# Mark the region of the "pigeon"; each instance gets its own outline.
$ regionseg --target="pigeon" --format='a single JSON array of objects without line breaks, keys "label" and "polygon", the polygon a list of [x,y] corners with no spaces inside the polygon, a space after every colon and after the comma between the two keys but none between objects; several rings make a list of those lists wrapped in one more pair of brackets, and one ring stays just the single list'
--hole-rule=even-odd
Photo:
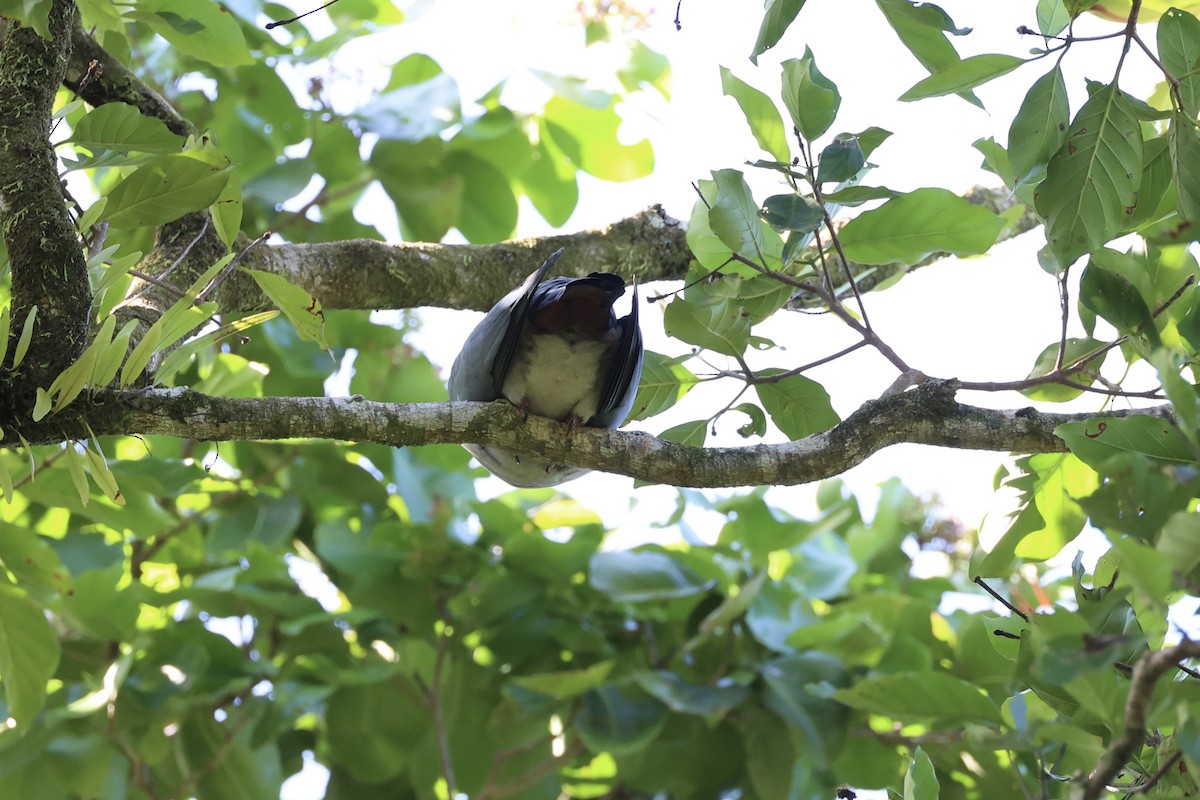
[{"label": "pigeon", "polygon": [[[467,338],[452,367],[448,385],[451,400],[489,402],[504,397],[523,412],[568,423],[572,431],[579,426],[617,428],[624,422],[634,403],[643,364],[643,343],[639,325],[636,283],[630,313],[618,321],[612,309],[614,301],[625,293],[624,280],[610,273],[593,272],[584,278],[557,277],[546,280],[545,276],[564,253],[560,247],[518,287],[497,302]],[[588,469],[539,459],[488,445],[468,444],[463,446],[492,474],[515,487],[529,488],[554,486],[587,473]]]}]

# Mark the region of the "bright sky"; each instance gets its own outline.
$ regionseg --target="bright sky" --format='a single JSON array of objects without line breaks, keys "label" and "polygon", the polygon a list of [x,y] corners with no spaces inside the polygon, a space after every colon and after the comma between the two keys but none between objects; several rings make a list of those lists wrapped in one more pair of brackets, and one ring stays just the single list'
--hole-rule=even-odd
[{"label": "bright sky", "polygon": [[[1051,66],[1041,61],[978,90],[987,112],[954,97],[899,104],[895,99],[927,73],[889,31],[871,0],[810,0],[783,41],[754,67],[747,59],[761,16],[758,3],[722,4],[682,0],[682,32],[674,29],[675,2],[640,3],[652,10],[643,42],[670,57],[673,73],[672,103],[650,103],[631,110],[623,133],[633,140],[649,136],[658,162],[653,176],[628,184],[607,184],[584,177],[580,206],[565,231],[602,226],[658,202],[677,218],[687,219],[695,196],[690,184],[716,170],[762,157],[733,100],[720,95],[719,65],[774,97],[778,94],[779,62],[812,48],[821,71],[840,87],[844,102],[831,134],[879,125],[895,133],[871,158],[880,165],[866,181],[900,190],[936,185],[960,192],[977,183],[996,186],[999,180],[978,169],[981,157],[970,145],[978,137],[1007,140],[1007,126],[1028,85]],[[997,247],[993,256],[966,261],[949,260],[904,279],[899,285],[866,299],[874,327],[914,366],[933,376],[983,380],[1024,378],[1039,351],[1058,336],[1058,302],[1053,280],[1038,267],[1035,254],[1042,242],[1036,232]],[[506,74],[513,75],[504,101],[538,103],[548,90],[527,72],[530,68],[584,76],[604,52],[585,52],[572,0],[524,0],[520,3],[436,0],[424,16],[390,34],[367,39],[340,55],[334,72],[325,76],[331,95],[352,105],[397,60],[415,51],[431,55],[459,81],[464,101],[482,95]],[[993,535],[1002,531],[1012,498],[995,499],[991,481],[1002,454],[902,446],[883,451],[843,477],[870,510],[878,483],[897,475],[917,494],[938,493],[948,513],[975,527],[991,512]],[[663,486],[632,490],[629,478],[595,474],[561,486],[620,530],[614,544],[627,545],[676,533],[653,529],[674,509],[676,492]],[[944,0],[941,4],[959,26],[974,27],[974,34],[953,41],[963,56],[989,52],[1023,55],[1039,41],[1016,33],[1019,24],[1034,27],[1033,2],[981,3],[976,0]],[[780,313],[765,332],[788,349],[759,355],[753,365],[789,367],[824,356],[851,342],[840,323],[829,317]],[[865,350],[812,373],[830,392],[843,417],[883,391],[896,376],[890,365]],[[461,342],[465,312],[428,311],[426,330],[413,339],[447,372]],[[1074,109],[1084,95],[1083,77],[1110,80],[1117,44],[1108,42],[1078,47],[1065,64]],[[738,391],[730,385],[695,391],[672,412],[633,426],[654,432],[713,413]],[[688,348],[663,336],[660,309],[642,308],[647,348],[673,354]],[[811,516],[813,487],[773,488],[771,501],[799,516]],[[1135,52],[1123,72],[1122,85],[1137,93],[1156,80],[1145,59]],[[399,238],[383,193],[359,209],[393,239]],[[284,791],[289,800],[320,796],[318,772],[308,770]],[[702,538],[714,537],[723,518],[695,509],[684,520]],[[963,401],[999,408],[1029,405],[1020,395],[963,395]],[[525,202],[518,234],[525,237],[552,231]],[[734,431],[744,418],[725,416],[711,444],[743,444]],[[773,177],[749,176],[760,198],[777,191]],[[480,486],[489,496],[509,489],[493,478]],[[1087,18],[1077,33],[1100,32],[1099,23]],[[1079,408],[1095,408],[1098,401],[1090,397]]]}]

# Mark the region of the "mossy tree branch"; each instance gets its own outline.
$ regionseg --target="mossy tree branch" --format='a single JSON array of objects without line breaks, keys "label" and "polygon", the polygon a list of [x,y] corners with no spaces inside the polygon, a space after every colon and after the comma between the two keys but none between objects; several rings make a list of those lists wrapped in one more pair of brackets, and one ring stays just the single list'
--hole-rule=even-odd
[{"label": "mossy tree branch", "polygon": [[[49,141],[54,99],[64,77],[70,51],[72,29],[77,25],[77,8],[71,0],[55,0],[49,13],[49,41],[29,27],[11,24],[0,53],[0,230],[8,250],[12,273],[12,329],[9,342],[14,343],[34,305],[38,311],[28,356],[18,370],[3,374],[3,395],[0,406],[11,413],[30,405],[37,386],[46,386],[82,352],[88,332],[91,297],[83,251],[67,210],[53,150]],[[15,348],[9,346],[9,365]]]}]

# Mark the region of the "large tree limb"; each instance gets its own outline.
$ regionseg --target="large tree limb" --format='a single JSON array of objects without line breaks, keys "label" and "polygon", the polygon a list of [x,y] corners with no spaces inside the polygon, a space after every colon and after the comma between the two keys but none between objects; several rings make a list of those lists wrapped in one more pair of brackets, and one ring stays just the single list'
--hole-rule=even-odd
[{"label": "large tree limb", "polygon": [[[48,15],[50,39],[43,39],[32,27],[10,24],[0,55],[0,225],[12,267],[12,324],[10,341],[14,344],[33,308],[37,308],[29,356],[17,370],[4,374],[0,408],[11,413],[30,404],[36,386],[46,386],[81,353],[88,331],[91,294],[82,249],[67,210],[49,137],[54,98],[65,73],[70,47],[70,32],[76,23],[77,9],[71,0],[55,0]],[[9,347],[10,360],[16,348]]]},{"label": "large tree limb", "polygon": [[[630,217],[599,229],[485,245],[410,243],[391,244],[365,239],[315,244],[289,244],[260,248],[248,255],[245,265],[279,274],[309,291],[328,309],[411,308],[421,306],[485,310],[524,279],[552,252],[562,246],[567,251],[556,267],[558,274],[582,276],[594,271],[614,272],[628,281],[635,277],[641,282],[683,278],[691,259],[684,226],[656,205]],[[257,311],[270,305],[249,275],[234,273],[217,298],[224,311]]]},{"label": "large tree limb", "polygon": [[[1093,414],[1042,413],[1031,409],[996,411],[955,403],[953,382],[932,382],[869,402],[835,428],[792,443],[740,447],[694,448],[665,441],[645,433],[582,428],[569,435],[566,425],[538,417],[525,418],[507,402],[388,404],[353,398],[215,398],[185,389],[99,392],[90,406],[79,408],[96,435],[155,434],[215,441],[326,438],[362,441],[401,447],[443,443],[482,443],[656,483],[695,487],[802,484],[840,474],[885,447],[905,442],[968,449],[1027,452],[1060,452],[1067,448],[1053,433],[1058,424],[1089,420]],[[52,421],[20,430],[33,443],[50,443],[68,436],[85,436],[78,421]],[[1166,407],[1108,415],[1166,414]]]}]

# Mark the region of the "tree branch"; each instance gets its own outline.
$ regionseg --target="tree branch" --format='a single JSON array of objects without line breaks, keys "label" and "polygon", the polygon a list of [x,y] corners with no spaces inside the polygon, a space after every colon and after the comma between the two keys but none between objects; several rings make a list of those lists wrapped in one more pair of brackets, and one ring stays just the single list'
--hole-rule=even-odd
[{"label": "tree branch", "polygon": [[3,375],[0,408],[13,413],[31,404],[36,386],[46,386],[80,354],[87,338],[91,297],[85,261],[78,236],[69,217],[57,171],[57,161],[48,140],[54,99],[65,72],[70,48],[70,31],[76,25],[77,9],[70,0],[55,0],[49,14],[50,41],[42,38],[32,27],[11,24],[0,53],[0,222],[12,267],[12,324],[9,341],[14,343],[33,307],[38,309],[30,351],[37,356],[24,360],[18,372]]},{"label": "tree branch", "polygon": [[1134,666],[1125,708],[1124,727],[1112,741],[1097,767],[1087,779],[1080,800],[1097,800],[1107,793],[1110,783],[1144,743],[1146,719],[1156,683],[1168,671],[1178,667],[1178,662],[1185,659],[1200,657],[1200,641],[1186,640],[1175,646],[1145,653]]},{"label": "tree branch", "polygon": [[[547,459],[682,487],[725,487],[747,485],[797,485],[840,474],[885,447],[903,442],[959,448],[1033,453],[1066,451],[1065,444],[1053,434],[1058,424],[1091,420],[1095,414],[1042,413],[1031,409],[999,411],[963,405],[954,401],[955,383],[930,381],[913,389],[871,401],[833,429],[794,442],[718,448],[690,448],[640,432],[584,428],[569,433],[567,425],[539,417],[522,418],[520,411],[506,402],[388,404],[353,398],[224,398],[207,396],[187,389],[99,392],[90,404],[77,401],[78,409],[97,435],[155,434],[215,441],[326,438],[362,441],[401,447],[445,443],[490,444]],[[82,437],[82,423],[65,417],[22,427],[19,431],[33,444],[61,441],[66,436]],[[1103,416],[1167,415],[1165,405],[1150,409],[1111,413]]]},{"label": "tree branch", "polygon": [[[172,131],[185,137],[196,132],[195,127],[172,107],[158,92],[133,73],[119,60],[102,47],[76,23],[72,32],[72,51],[63,82],[69,88],[79,93],[86,102],[93,106],[116,102],[126,103],[135,107],[146,116],[159,119]],[[81,89],[81,85],[93,61],[100,67],[100,72]]]},{"label": "tree branch", "polygon": [[[691,258],[684,227],[657,205],[601,229],[487,245],[448,245],[413,242],[393,244],[363,239],[317,244],[289,244],[259,249],[248,259],[245,265],[282,275],[317,297],[325,309],[409,308],[423,306],[486,310],[513,287],[519,285],[552,251],[565,246],[567,255],[558,264],[563,274],[583,276],[593,271],[609,271],[629,280],[636,276],[639,282],[683,278]],[[271,306],[250,276],[235,273],[216,297],[225,313],[263,310]]]}]

